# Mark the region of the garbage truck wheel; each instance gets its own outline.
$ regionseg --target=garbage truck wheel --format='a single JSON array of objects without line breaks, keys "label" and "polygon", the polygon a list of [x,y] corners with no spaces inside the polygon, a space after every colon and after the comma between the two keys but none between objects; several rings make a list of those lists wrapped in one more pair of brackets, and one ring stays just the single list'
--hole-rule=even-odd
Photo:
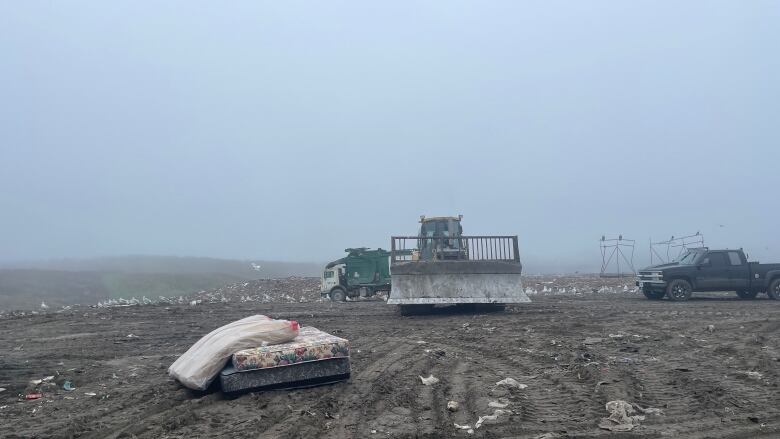
[{"label": "garbage truck wheel", "polygon": [[340,302],[342,302],[346,300],[346,293],[343,289],[339,288],[334,288],[330,293],[330,297],[331,301]]}]

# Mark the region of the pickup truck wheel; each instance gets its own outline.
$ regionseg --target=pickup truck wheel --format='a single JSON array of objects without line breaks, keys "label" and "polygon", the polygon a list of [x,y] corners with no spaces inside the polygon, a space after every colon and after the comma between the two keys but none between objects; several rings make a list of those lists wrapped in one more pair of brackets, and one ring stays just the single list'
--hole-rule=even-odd
[{"label": "pickup truck wheel", "polygon": [[666,294],[670,300],[675,301],[686,301],[690,298],[692,290],[690,283],[685,280],[681,279],[677,279],[672,281],[667,288]]},{"label": "pickup truck wheel", "polygon": [[744,299],[753,299],[757,296],[758,292],[756,291],[750,291],[740,290],[735,292],[737,294],[739,298]]},{"label": "pickup truck wheel", "polygon": [[346,300],[346,294],[344,290],[340,288],[334,288],[330,293],[330,297],[331,301],[338,302],[342,302]]},{"label": "pickup truck wheel", "polygon": [[657,291],[643,290],[643,294],[645,295],[647,299],[652,300],[662,300],[666,293],[663,291]]},{"label": "pickup truck wheel", "polygon": [[776,279],[771,282],[771,283],[767,291],[767,295],[772,299],[776,300],[780,300],[780,279]]}]

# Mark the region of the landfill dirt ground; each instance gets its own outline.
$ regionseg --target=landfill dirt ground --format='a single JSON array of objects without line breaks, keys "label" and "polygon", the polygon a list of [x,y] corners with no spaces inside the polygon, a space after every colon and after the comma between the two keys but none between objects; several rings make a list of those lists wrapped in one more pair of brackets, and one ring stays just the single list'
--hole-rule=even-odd
[{"label": "landfill dirt ground", "polygon": [[[114,438],[275,437],[375,438],[388,437],[477,437],[494,438],[635,437],[734,438],[780,437],[780,336],[780,303],[766,299],[740,300],[732,294],[713,294],[684,303],[652,300],[630,293],[533,295],[533,303],[510,307],[503,312],[477,314],[444,310],[431,315],[404,317],[383,301],[298,303],[257,303],[165,304],[102,309],[81,307],[56,313],[6,316],[0,320],[0,404],[0,438],[50,437]],[[167,367],[202,336],[216,327],[255,313],[296,320],[351,340],[352,378],[347,382],[306,389],[266,391],[226,399],[218,390],[195,394],[167,377]],[[600,420],[608,415],[604,404],[615,399],[663,410],[662,415],[648,415],[630,432],[616,433],[598,428]],[[55,378],[39,386],[43,397],[29,402],[22,397],[32,389],[30,381],[50,376]],[[476,421],[506,403],[505,412],[475,428]],[[495,385],[508,376],[527,386],[522,389]],[[441,381],[425,387],[419,377],[433,375]],[[460,409],[451,413],[447,408],[448,401],[457,401]],[[77,390],[62,390],[63,381],[70,380]],[[454,424],[471,426],[473,433],[456,428]]]}]

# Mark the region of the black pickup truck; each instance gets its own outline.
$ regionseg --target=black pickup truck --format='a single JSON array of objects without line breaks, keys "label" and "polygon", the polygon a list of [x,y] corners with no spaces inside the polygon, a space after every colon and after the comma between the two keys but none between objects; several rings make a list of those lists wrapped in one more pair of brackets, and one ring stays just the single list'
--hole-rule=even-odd
[{"label": "black pickup truck", "polygon": [[665,296],[674,301],[687,301],[693,292],[720,291],[734,291],[742,299],[754,299],[758,293],[766,292],[771,299],[780,300],[780,264],[761,264],[757,262],[748,262],[744,252],[740,250],[711,250],[707,248],[691,249],[676,262],[649,267],[639,271],[636,284],[648,299],[659,300]]}]

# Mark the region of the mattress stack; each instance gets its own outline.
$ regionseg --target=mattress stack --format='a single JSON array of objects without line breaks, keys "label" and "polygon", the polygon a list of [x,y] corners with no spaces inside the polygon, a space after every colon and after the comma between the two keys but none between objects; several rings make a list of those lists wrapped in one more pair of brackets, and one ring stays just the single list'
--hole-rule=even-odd
[{"label": "mattress stack", "polygon": [[220,374],[220,380],[223,392],[232,393],[282,388],[304,387],[346,380],[350,375],[350,349],[348,340],[334,336],[312,327],[301,327],[297,337],[291,342],[242,350],[234,353],[227,365]]}]

